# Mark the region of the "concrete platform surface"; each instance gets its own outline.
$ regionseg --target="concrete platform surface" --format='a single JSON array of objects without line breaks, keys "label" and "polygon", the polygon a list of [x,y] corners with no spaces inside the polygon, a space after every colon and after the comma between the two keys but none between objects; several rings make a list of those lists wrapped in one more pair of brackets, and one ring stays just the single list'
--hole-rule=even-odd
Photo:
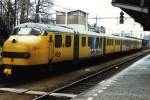
[{"label": "concrete platform surface", "polygon": [[114,76],[109,79],[103,81],[98,84],[94,87],[90,89],[89,90],[84,92],[77,96],[78,97],[73,98],[73,100],[150,100],[150,55],[148,55],[130,66],[121,72]]}]

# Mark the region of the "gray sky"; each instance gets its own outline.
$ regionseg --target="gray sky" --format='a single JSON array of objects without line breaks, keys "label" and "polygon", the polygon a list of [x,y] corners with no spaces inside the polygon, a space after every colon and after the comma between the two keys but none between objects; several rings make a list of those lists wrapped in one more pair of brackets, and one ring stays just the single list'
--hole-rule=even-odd
[{"label": "gray sky", "polygon": [[120,9],[112,6],[111,4],[111,0],[54,0],[57,2],[55,3],[63,6],[67,8],[80,9],[84,11],[85,11],[91,15],[89,16],[95,16],[97,15],[101,17],[111,16],[115,17],[113,16],[118,16],[120,11]]},{"label": "gray sky", "polygon": [[[84,11],[88,13],[89,13],[89,18],[97,17],[95,16],[97,15],[99,17],[120,17],[120,14],[121,10],[119,8],[115,7],[112,6],[111,1],[113,0],[55,0],[55,3],[64,7],[67,8],[75,9],[75,10],[79,9]],[[110,33],[114,32],[118,32],[125,31],[126,33],[133,32],[134,35],[138,35],[140,34],[142,30],[141,26],[137,23],[135,23],[133,19],[125,19],[125,23],[122,25],[119,24],[119,20],[115,19],[102,19],[98,20],[98,26],[103,26],[107,28],[107,31],[111,32]],[[89,20],[89,23],[93,24],[94,23],[97,21],[93,20]],[[124,16],[126,17],[130,17],[126,14]],[[63,8],[58,8],[61,9]]]}]

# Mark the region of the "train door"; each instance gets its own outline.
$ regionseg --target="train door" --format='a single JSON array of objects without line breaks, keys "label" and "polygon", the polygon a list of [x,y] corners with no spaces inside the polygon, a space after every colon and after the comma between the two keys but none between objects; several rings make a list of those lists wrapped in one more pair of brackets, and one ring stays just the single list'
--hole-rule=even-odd
[{"label": "train door", "polygon": [[73,60],[73,51],[74,43],[73,45],[74,41],[73,43],[74,39],[74,37],[72,33],[71,34],[69,33],[65,33],[67,34],[62,34],[64,35],[63,48],[63,60],[66,61]]},{"label": "train door", "polygon": [[64,44],[63,43],[64,39],[63,41],[64,36],[61,32],[57,32],[56,34],[55,32],[54,39],[53,43],[54,41],[54,46],[53,55],[52,62],[59,62],[63,60],[63,48]]},{"label": "train door", "polygon": [[74,35],[74,58],[73,56],[74,60],[74,61],[78,61],[79,57],[79,34],[77,33],[75,34]]},{"label": "train door", "polygon": [[73,59],[73,43],[72,39],[73,41],[73,36],[70,34],[63,33],[59,32],[60,33],[55,34],[54,39],[54,56],[52,60],[52,62],[59,62],[71,60]]},{"label": "train door", "polygon": [[96,53],[94,52],[96,51],[95,48],[95,38],[96,37],[92,36],[90,38],[90,54],[91,56],[95,56]]},{"label": "train door", "polygon": [[54,47],[54,33],[49,33],[48,37],[49,35],[49,60],[51,63],[52,57],[53,59]]}]

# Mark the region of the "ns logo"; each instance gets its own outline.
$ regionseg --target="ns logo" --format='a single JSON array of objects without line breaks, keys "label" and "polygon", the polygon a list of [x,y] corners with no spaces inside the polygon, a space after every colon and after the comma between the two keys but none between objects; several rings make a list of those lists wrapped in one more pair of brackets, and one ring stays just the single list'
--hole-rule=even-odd
[{"label": "ns logo", "polygon": [[55,55],[56,57],[60,57],[61,55],[61,53],[60,52],[56,52]]}]

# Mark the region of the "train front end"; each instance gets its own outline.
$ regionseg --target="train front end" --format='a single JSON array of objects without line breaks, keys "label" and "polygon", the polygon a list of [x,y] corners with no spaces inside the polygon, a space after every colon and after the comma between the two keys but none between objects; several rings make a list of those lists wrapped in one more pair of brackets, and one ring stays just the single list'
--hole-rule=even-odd
[{"label": "train front end", "polygon": [[38,65],[44,65],[48,63],[49,62],[48,57],[48,51],[49,53],[48,46],[48,37],[43,35],[45,31],[39,28],[31,27],[27,27],[22,26],[24,27],[19,27],[15,28],[12,34],[5,42],[3,46],[2,55],[3,70],[3,74],[6,76],[12,76],[16,74],[18,72],[25,71],[31,69],[36,69]]}]

